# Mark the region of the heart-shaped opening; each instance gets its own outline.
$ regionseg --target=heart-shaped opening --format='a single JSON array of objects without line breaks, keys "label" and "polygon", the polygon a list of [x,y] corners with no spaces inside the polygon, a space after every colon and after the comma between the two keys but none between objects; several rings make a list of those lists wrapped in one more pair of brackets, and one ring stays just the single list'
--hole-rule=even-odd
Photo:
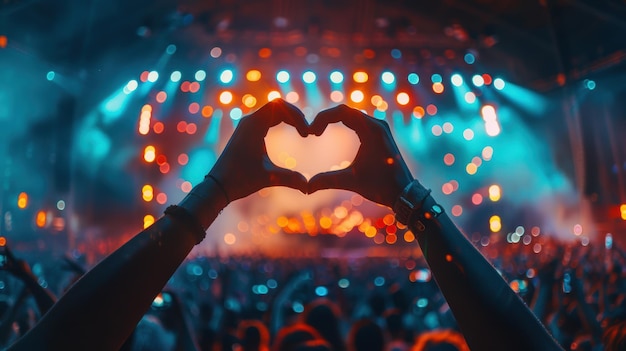
[{"label": "heart-shaped opening", "polygon": [[282,123],[269,129],[265,138],[267,153],[271,161],[277,166],[300,172],[307,180],[319,173],[347,168],[355,158],[360,146],[359,138],[354,131],[348,128],[342,123],[329,124],[321,136],[310,135],[304,139],[292,126]]}]

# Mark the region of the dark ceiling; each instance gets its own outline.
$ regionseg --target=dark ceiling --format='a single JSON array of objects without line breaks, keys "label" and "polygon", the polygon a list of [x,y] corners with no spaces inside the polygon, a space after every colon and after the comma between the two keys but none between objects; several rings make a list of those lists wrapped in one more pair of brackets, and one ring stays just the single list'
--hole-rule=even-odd
[{"label": "dark ceiling", "polygon": [[[378,51],[395,48],[401,49],[408,63],[427,64],[450,50],[460,58],[468,50],[478,54],[483,64],[494,70],[505,71],[522,83],[540,90],[547,91],[590,73],[600,72],[623,65],[626,55],[626,0],[445,0],[441,1],[409,0],[250,0],[246,1],[224,0],[217,1],[183,0],[177,2],[166,0],[86,0],[2,0],[0,15],[0,31],[6,34],[12,47],[38,55],[40,59],[57,65],[86,68],[108,53],[128,51],[137,46],[150,46],[156,42],[171,41],[190,52],[189,59],[200,58],[215,44],[237,47],[241,51],[264,46],[280,47],[305,46],[313,51],[330,45],[341,48],[344,59],[369,48]],[[388,55],[379,55],[383,61]]]}]

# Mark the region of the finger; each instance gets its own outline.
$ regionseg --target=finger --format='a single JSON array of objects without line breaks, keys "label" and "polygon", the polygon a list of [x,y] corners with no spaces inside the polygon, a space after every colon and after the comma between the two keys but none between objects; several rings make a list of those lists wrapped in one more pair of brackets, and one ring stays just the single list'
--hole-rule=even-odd
[{"label": "finger", "polygon": [[301,173],[282,168],[276,166],[272,166],[268,173],[269,173],[269,179],[270,185],[275,186],[286,186],[300,191],[305,195],[307,191],[307,180]]},{"label": "finger", "polygon": [[353,168],[348,166],[348,168],[340,170],[321,173],[316,175],[309,180],[307,193],[311,194],[319,190],[330,189],[335,189],[352,190],[352,183],[353,185],[355,180]]},{"label": "finger", "polygon": [[276,99],[266,104],[268,111],[263,111],[270,115],[266,117],[268,122],[267,127],[272,127],[282,122],[284,122],[294,127],[302,137],[308,136],[308,124],[303,113],[295,106],[281,99]]},{"label": "finger", "polygon": [[318,114],[308,129],[314,134],[318,136],[322,134],[326,128],[328,124],[343,122],[348,128],[352,129],[359,134],[359,131],[363,131],[364,123],[368,116],[357,110],[343,104],[323,111]]}]

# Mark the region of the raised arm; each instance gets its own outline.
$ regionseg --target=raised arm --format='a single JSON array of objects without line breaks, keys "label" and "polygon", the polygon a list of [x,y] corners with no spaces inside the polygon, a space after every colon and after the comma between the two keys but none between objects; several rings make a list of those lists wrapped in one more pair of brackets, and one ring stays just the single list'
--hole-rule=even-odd
[{"label": "raised arm", "polygon": [[246,196],[268,186],[287,186],[305,191],[307,182],[300,174],[274,166],[268,158],[263,140],[269,128],[283,122],[293,125],[303,136],[307,135],[305,118],[298,109],[281,100],[274,100],[241,121],[222,154],[204,181],[194,187],[191,191],[177,206],[168,208],[164,216],[107,257],[81,278],[52,308],[32,330],[9,349],[12,350],[117,350],[131,333],[156,296],[193,247],[204,238],[205,231],[224,207],[230,202]]},{"label": "raised arm", "polygon": [[362,142],[354,161],[348,168],[315,176],[309,181],[309,192],[330,188],[336,188],[354,191],[371,200],[394,209],[397,220],[407,224],[415,234],[435,279],[446,299],[469,345],[472,350],[561,350],[540,322],[491,265],[457,228],[426,188],[413,178],[396,145],[386,122],[372,118],[354,109],[342,105],[319,113],[311,127],[311,131],[317,135],[321,134],[329,123],[341,122],[356,132]]}]

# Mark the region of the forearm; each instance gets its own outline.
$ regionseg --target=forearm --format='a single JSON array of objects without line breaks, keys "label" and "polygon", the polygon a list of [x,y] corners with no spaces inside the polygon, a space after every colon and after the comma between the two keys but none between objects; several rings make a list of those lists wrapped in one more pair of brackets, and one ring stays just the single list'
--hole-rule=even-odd
[{"label": "forearm", "polygon": [[[510,288],[496,270],[464,236],[444,212],[439,217],[420,221],[426,225],[425,231],[419,232],[417,219],[409,226],[414,232],[435,279],[446,299],[468,343],[473,350],[561,350],[542,325],[523,302]],[[432,197],[428,195],[423,204],[425,208],[430,208],[436,203]]]},{"label": "forearm", "polygon": [[[108,350],[118,349],[133,330],[153,300],[197,242],[197,232],[189,225],[176,216],[166,215],[151,226],[137,235],[101,262],[79,280],[53,307],[32,330],[13,346],[11,350],[56,349],[99,349]],[[221,190],[213,183],[206,181],[195,187],[180,205],[198,218],[205,230],[226,204]]]}]

